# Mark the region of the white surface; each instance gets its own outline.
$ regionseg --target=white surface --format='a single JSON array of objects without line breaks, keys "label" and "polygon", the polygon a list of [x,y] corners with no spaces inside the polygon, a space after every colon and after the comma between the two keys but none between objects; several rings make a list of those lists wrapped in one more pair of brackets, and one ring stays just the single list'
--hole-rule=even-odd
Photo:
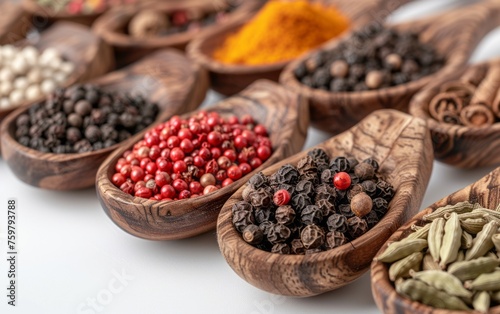
[{"label": "white surface", "polygon": [[[136,238],[119,229],[105,214],[97,200],[94,189],[72,192],[56,192],[38,189],[24,184],[14,176],[3,160],[0,162],[0,313],[260,313],[264,314],[285,313],[379,313],[371,295],[369,272],[349,286],[316,297],[301,299],[280,297],[261,291],[242,280],[231,270],[218,250],[215,231],[190,239],[168,242],[154,242]],[[493,169],[460,170],[435,162],[432,176],[422,204],[422,208],[455,191],[477,180]],[[10,196],[18,200],[18,265],[17,307],[7,306],[6,219],[7,200]],[[442,1],[438,4],[428,0],[414,3],[399,10],[394,20],[401,21],[429,12],[436,12],[468,1]],[[500,49],[500,31],[489,35],[478,49],[473,60],[481,60],[497,56]],[[326,139],[327,135],[311,129],[306,146],[310,147]],[[212,93],[206,103],[211,103],[218,97]]]}]

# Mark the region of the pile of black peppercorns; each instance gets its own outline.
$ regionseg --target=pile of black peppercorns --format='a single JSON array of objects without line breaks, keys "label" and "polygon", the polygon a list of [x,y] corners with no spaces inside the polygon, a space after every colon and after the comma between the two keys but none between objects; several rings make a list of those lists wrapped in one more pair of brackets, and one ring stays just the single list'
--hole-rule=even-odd
[{"label": "pile of black peppercorns", "polygon": [[419,41],[418,34],[409,32],[398,32],[393,29],[383,27],[381,24],[371,24],[361,30],[354,33],[332,50],[321,51],[297,66],[294,71],[295,77],[303,84],[312,88],[325,90],[333,92],[350,91],[363,91],[389,87],[413,81],[435,72],[444,65],[444,59],[438,55],[433,47]]},{"label": "pile of black peppercorns", "polygon": [[69,88],[56,90],[46,101],[34,105],[29,109],[27,114],[22,114],[17,118],[15,135],[18,142],[23,145],[42,152],[48,152],[60,154],[71,153],[81,153],[93,151],[109,147],[130,137],[154,122],[159,110],[156,104],[148,102],[141,96],[135,96],[105,91],[96,86],[87,84],[73,86]]},{"label": "pile of black peppercorns", "polygon": [[[379,165],[372,157],[359,163],[354,157],[336,157],[331,160],[323,149],[312,149],[295,167],[289,164],[283,166],[274,174],[269,177],[260,172],[252,177],[243,191],[243,199],[232,206],[232,219],[234,227],[240,232],[245,241],[261,249],[275,253],[288,254],[308,254],[333,249],[359,237],[375,225],[387,211],[388,205],[394,194],[394,188],[382,178],[378,171]],[[340,189],[333,183],[337,176],[347,176],[347,184]]]}]

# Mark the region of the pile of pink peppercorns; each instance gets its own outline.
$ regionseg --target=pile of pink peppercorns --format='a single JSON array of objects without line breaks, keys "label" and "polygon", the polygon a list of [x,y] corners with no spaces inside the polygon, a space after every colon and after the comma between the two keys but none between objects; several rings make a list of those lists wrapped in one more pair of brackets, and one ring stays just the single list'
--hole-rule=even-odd
[{"label": "pile of pink peppercorns", "polygon": [[200,111],[190,118],[184,119],[178,116],[173,116],[169,121],[160,124],[145,134],[143,139],[135,144],[132,149],[124,152],[123,157],[119,158],[115,166],[115,172],[112,177],[112,182],[124,192],[137,197],[148,198],[154,200],[174,200],[192,198],[212,192],[230,184],[257,168],[272,155],[272,146],[265,126],[256,123],[250,115],[244,115],[239,118],[235,116],[222,117],[216,112]]}]

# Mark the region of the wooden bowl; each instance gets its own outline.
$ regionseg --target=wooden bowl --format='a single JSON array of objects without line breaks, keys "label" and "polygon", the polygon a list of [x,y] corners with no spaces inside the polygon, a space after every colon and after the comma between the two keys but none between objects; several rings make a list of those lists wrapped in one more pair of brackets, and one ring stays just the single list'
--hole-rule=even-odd
[{"label": "wooden bowl", "polygon": [[49,7],[43,6],[38,4],[36,0],[21,0],[21,3],[25,11],[34,16],[36,16],[38,26],[43,27],[57,21],[68,21],[88,26],[90,26],[103,12],[90,13],[86,14],[71,14],[65,11],[56,11]]},{"label": "wooden bowl", "polygon": [[498,122],[490,126],[478,127],[470,127],[459,125],[444,123],[433,118],[429,113],[429,105],[435,95],[439,93],[439,88],[448,82],[460,80],[464,73],[474,71],[472,80],[480,83],[483,79],[485,74],[475,70],[484,67],[488,67],[493,64],[500,65],[500,59],[496,59],[491,61],[469,66],[465,71],[458,72],[436,81],[424,89],[413,98],[410,104],[410,114],[425,119],[431,132],[433,143],[435,158],[440,161],[461,168],[475,168],[485,166],[500,165],[500,123]]},{"label": "wooden bowl", "polygon": [[[209,71],[211,81],[211,85],[214,90],[225,95],[231,95],[240,91],[256,80],[263,78],[275,81],[278,81],[281,71],[293,60],[288,60],[270,64],[265,64],[256,66],[244,65],[226,64],[213,59],[213,54],[216,48],[221,46],[227,37],[242,27],[252,17],[250,16],[244,20],[221,27],[195,39],[188,45],[187,50],[190,57]],[[400,6],[412,0],[391,1],[377,0],[360,0],[356,1],[342,0],[325,0],[321,1],[314,1],[335,6],[351,20],[351,29],[356,29],[371,22],[374,19],[385,19],[385,17]],[[331,40],[336,41],[342,37],[338,37]],[[342,35],[345,36],[349,31]]]},{"label": "wooden bowl", "polygon": [[221,23],[215,23],[198,31],[193,30],[169,35],[146,38],[140,38],[132,36],[127,33],[127,25],[135,14],[143,10],[148,9],[164,13],[166,15],[178,10],[193,9],[199,10],[203,12],[213,12],[216,8],[213,2],[200,0],[190,0],[186,1],[149,1],[136,6],[117,8],[109,11],[98,19],[93,26],[93,30],[115,49],[116,58],[119,65],[128,64],[149,53],[160,48],[171,47],[184,49],[188,42],[194,38],[214,29],[219,29],[223,25],[233,23],[242,19],[251,14],[262,4],[258,0],[242,1],[242,4],[232,12],[227,15],[227,20]]},{"label": "wooden bowl", "polygon": [[[307,134],[308,118],[308,111],[307,104],[302,97],[293,92],[289,91],[274,83],[266,81],[259,81],[249,87],[240,94],[222,101],[207,110],[226,115],[232,114],[239,116],[250,114],[258,122],[265,125],[268,130],[273,147],[273,152],[270,158],[260,167],[232,184],[206,195],[184,200],[172,201],[155,201],[134,197],[123,192],[112,184],[110,180],[114,172],[116,162],[126,150],[131,149],[132,143],[113,152],[99,169],[96,181],[98,198],[107,215],[121,228],[131,234],[142,238],[154,240],[168,240],[186,238],[214,229],[219,211],[226,200],[254,174],[266,167],[301,150]],[[188,117],[195,113],[189,113],[184,116]],[[135,137],[136,141],[141,138]]]},{"label": "wooden bowl", "polygon": [[[156,102],[159,106],[161,111],[157,118],[157,122],[168,116],[192,110],[198,106],[204,98],[208,85],[207,75],[200,67],[190,62],[179,52],[172,50],[165,50],[156,53],[124,69],[109,74],[93,81],[93,83],[108,90],[120,92],[131,92],[136,91],[144,94],[149,101]],[[20,115],[27,112],[30,108],[20,108],[5,119],[0,127],[3,158],[17,177],[28,184],[42,188],[58,190],[69,190],[86,188],[94,185],[96,172],[103,160],[115,149],[122,145],[127,145],[128,142],[123,142],[107,148],[87,153],[65,154],[43,153],[19,144],[15,138],[15,128],[16,118]]]},{"label": "wooden bowl", "polygon": [[25,34],[28,32],[32,25],[30,18],[30,14],[27,13],[19,3],[12,1],[8,0],[0,1],[0,12],[2,12],[2,18],[0,21],[0,45],[11,44],[17,41],[21,40],[25,38]]},{"label": "wooden bowl", "polygon": [[[478,202],[484,207],[494,209],[500,204],[500,168],[497,168],[478,181],[438,201],[419,213],[394,233],[387,242],[377,254],[378,257],[386,248],[389,241],[396,241],[402,239],[404,234],[408,235],[411,225],[421,220],[424,215],[432,212],[438,208],[450,204],[455,204],[463,201]],[[421,303],[412,301],[398,294],[389,279],[387,265],[381,262],[374,261],[371,266],[371,283],[373,296],[378,307],[383,313],[416,313],[439,314],[468,313],[461,311],[453,311],[434,308]],[[500,313],[500,306],[489,309],[488,313]]]},{"label": "wooden bowl", "polygon": [[[98,37],[92,33],[85,27],[74,23],[66,22],[58,22],[42,33],[37,41],[33,43],[26,40],[16,43],[15,46],[22,47],[28,45],[32,45],[40,51],[50,48],[56,49],[65,60],[73,63],[75,69],[63,85],[65,87],[100,76],[107,72],[114,67],[114,62],[111,49]],[[0,121],[17,108],[25,107],[45,99],[46,95],[34,101],[27,101],[19,105],[4,109],[0,109]]]},{"label": "wooden bowl", "polygon": [[[325,150],[331,156],[351,155],[360,160],[373,156],[380,164],[380,171],[394,187],[396,192],[385,216],[368,232],[351,242],[331,250],[307,255],[282,255],[261,250],[245,242],[233,225],[231,208],[237,202],[241,200],[244,187],[239,189],[224,205],[219,216],[217,224],[217,238],[221,252],[233,270],[242,278],[254,286],[274,294],[303,297],[316,295],[344,286],[361,276],[368,268],[377,251],[393,232],[417,212],[422,200],[431,173],[433,160],[430,136],[423,120],[392,110],[381,110],[374,113],[349,130],[316,146]],[[308,153],[301,152],[264,170],[265,175],[273,174],[282,166],[288,163],[294,165]]]},{"label": "wooden bowl", "polygon": [[[500,6],[498,2],[492,1],[483,1],[478,3],[417,21],[391,26],[400,31],[410,31],[418,33],[422,42],[427,43],[435,47],[438,53],[445,58],[445,66],[436,73],[408,83],[387,88],[360,92],[330,92],[311,88],[304,85],[295,78],[294,69],[307,59],[313,56],[313,53],[290,64],[283,72],[280,78],[280,82],[289,88],[302,94],[309,99],[312,125],[321,130],[335,134],[343,131],[354,125],[373,111],[386,108],[396,109],[407,112],[409,103],[412,96],[437,76],[460,70],[468,60],[477,45],[486,34],[500,24]],[[327,46],[327,51],[337,46],[338,41],[333,44]]]}]

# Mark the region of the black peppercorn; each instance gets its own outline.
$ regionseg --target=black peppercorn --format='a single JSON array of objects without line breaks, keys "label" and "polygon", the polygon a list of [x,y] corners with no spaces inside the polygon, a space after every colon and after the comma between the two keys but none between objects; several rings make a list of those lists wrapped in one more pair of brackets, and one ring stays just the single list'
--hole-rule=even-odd
[{"label": "black peppercorn", "polygon": [[348,240],[344,234],[340,232],[336,231],[331,231],[326,234],[326,239],[325,244],[328,249],[333,249],[345,244],[348,243]]},{"label": "black peppercorn", "polygon": [[301,219],[303,223],[307,225],[314,224],[320,224],[323,219],[323,212],[318,206],[314,205],[307,205],[301,212]]},{"label": "black peppercorn", "polygon": [[352,217],[347,220],[348,232],[351,239],[355,239],[364,234],[368,230],[368,226],[366,221],[356,216],[355,216],[353,217]]},{"label": "black peppercorn", "polygon": [[260,244],[263,240],[264,239],[264,235],[261,229],[257,226],[253,224],[250,224],[243,229],[242,236],[244,240],[248,243],[256,245],[256,244]]},{"label": "black peppercorn", "polygon": [[288,225],[293,223],[295,219],[295,212],[292,207],[288,205],[284,205],[277,208],[275,214],[275,218],[276,220],[279,224]]},{"label": "black peppercorn", "polygon": [[344,233],[347,231],[347,218],[343,215],[333,213],[335,214],[330,215],[328,218],[326,223],[329,231],[335,231],[339,232]]},{"label": "black peppercorn", "polygon": [[232,217],[233,224],[237,230],[241,233],[248,225],[256,223],[252,212],[243,210],[238,210],[233,213],[233,219]]},{"label": "black peppercorn", "polygon": [[291,250],[289,245],[285,243],[277,243],[272,246],[271,251],[273,253],[286,254],[290,254],[291,252]]},{"label": "black peppercorn", "polygon": [[270,227],[267,233],[267,238],[269,242],[273,244],[278,243],[283,243],[287,241],[291,234],[291,233],[290,229],[286,226],[278,223]]},{"label": "black peppercorn", "polygon": [[318,226],[314,224],[310,224],[312,225],[308,225],[302,230],[301,235],[301,240],[303,244],[306,249],[311,249],[318,248],[324,243],[325,239],[325,234],[323,230]]}]

